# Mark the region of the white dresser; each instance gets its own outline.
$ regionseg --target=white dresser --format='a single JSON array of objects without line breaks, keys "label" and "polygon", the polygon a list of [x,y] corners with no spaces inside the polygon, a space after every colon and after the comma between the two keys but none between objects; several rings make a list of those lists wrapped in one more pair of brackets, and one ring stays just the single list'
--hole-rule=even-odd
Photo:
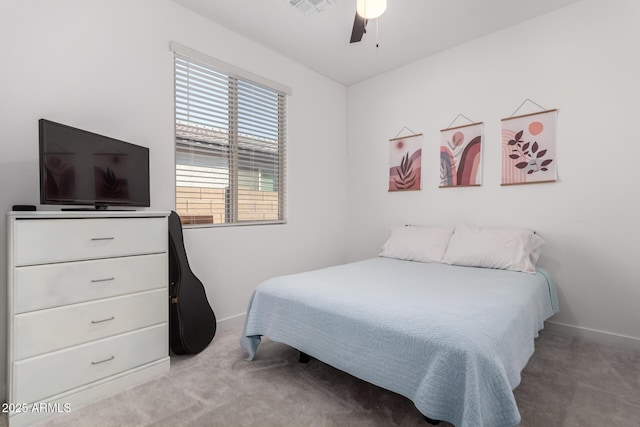
[{"label": "white dresser", "polygon": [[134,211],[42,212],[10,212],[7,217],[8,290],[7,405],[10,426],[25,425],[58,413],[72,411],[81,404],[149,380],[169,371],[168,320],[168,212]]}]

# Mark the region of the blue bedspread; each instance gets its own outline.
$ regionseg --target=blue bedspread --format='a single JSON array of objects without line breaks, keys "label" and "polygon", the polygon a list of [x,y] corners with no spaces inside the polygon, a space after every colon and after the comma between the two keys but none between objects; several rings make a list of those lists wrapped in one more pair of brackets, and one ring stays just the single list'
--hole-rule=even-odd
[{"label": "blue bedspread", "polygon": [[534,340],[546,319],[558,311],[556,291],[546,272],[531,274],[508,271],[405,261],[385,258],[375,258],[359,262],[267,280],[258,287],[251,298],[241,345],[252,361],[262,336],[289,345],[347,373],[411,399],[419,411],[430,418],[448,421],[458,427],[497,427],[518,425],[520,417],[512,391],[520,382],[520,374],[534,350]]}]

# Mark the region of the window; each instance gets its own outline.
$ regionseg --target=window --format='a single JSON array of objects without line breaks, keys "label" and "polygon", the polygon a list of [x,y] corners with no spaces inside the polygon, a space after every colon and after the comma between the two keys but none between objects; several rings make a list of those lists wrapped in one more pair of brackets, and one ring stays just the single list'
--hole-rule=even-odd
[{"label": "window", "polygon": [[276,84],[233,67],[172,43],[175,59],[175,133],[176,155],[176,210],[184,224],[248,224],[285,222],[285,175],[286,97],[288,89],[273,88]]}]

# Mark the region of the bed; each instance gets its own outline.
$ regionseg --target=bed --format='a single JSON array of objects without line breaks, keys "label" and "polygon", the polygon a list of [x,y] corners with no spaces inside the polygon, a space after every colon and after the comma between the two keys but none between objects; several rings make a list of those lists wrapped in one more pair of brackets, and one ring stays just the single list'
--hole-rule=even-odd
[{"label": "bed", "polygon": [[517,425],[521,419],[512,392],[520,382],[520,374],[534,351],[534,340],[546,319],[558,311],[556,290],[548,273],[540,268],[531,273],[380,257],[366,260],[268,280],[259,285],[251,297],[241,344],[250,361],[255,357],[262,336],[283,343],[347,373],[411,399],[419,411],[430,419],[447,421],[458,427],[496,427]]}]

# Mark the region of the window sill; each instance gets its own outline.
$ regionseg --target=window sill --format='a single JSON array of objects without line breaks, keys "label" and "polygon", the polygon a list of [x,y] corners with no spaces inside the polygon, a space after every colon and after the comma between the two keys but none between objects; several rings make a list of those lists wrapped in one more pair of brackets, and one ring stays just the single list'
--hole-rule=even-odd
[{"label": "window sill", "polygon": [[275,220],[271,221],[248,221],[232,223],[187,223],[183,222],[183,228],[193,229],[198,228],[216,228],[225,227],[248,226],[276,225],[288,224],[286,220]]}]

